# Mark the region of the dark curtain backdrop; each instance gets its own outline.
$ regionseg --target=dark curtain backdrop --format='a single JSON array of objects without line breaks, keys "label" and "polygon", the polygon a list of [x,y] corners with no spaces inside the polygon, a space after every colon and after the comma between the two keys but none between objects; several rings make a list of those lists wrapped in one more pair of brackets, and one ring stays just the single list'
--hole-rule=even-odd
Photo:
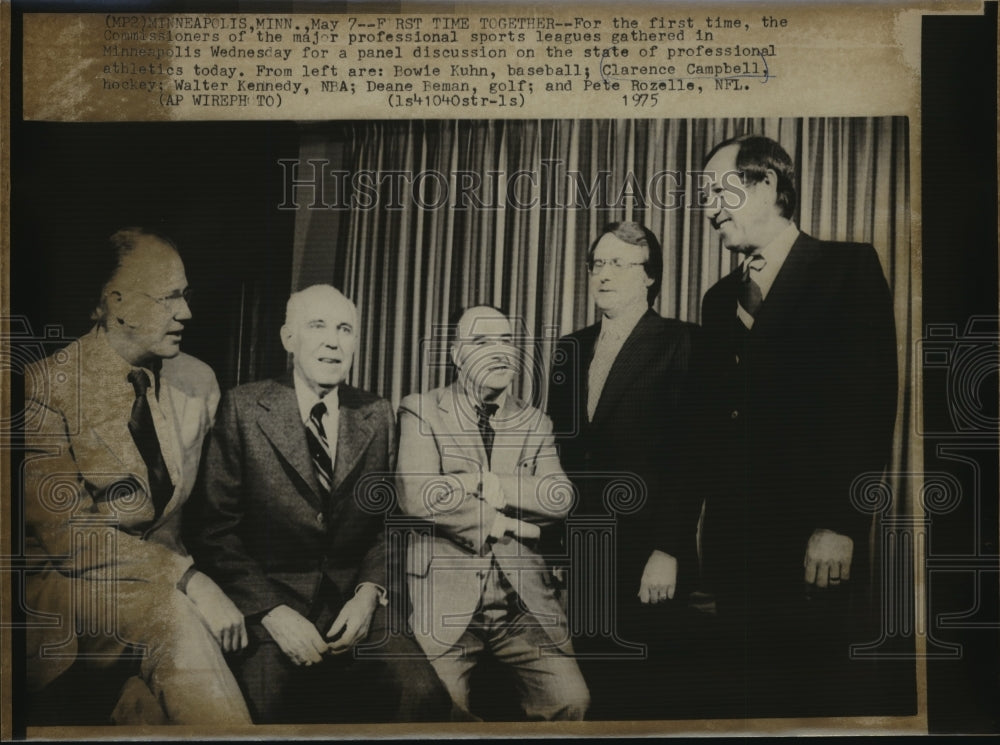
[{"label": "dark curtain backdrop", "polygon": [[[459,308],[480,303],[498,305],[515,317],[521,330],[533,338],[519,395],[544,408],[546,380],[554,338],[595,321],[584,263],[590,243],[603,224],[619,220],[640,220],[662,239],[665,257],[662,290],[654,308],[663,315],[698,322],[704,291],[735,266],[734,257],[722,247],[698,207],[697,172],[714,143],[751,131],[778,140],[796,161],[799,199],[795,220],[804,231],[822,239],[871,242],[876,248],[895,299],[900,371],[900,392],[892,472],[912,470],[914,461],[912,354],[921,319],[912,293],[920,286],[919,263],[910,244],[909,135],[907,118],[796,119],[460,121],[381,121],[342,123],[304,130],[297,181],[308,181],[315,174],[307,160],[329,162],[321,200],[311,188],[298,188],[292,289],[318,282],[332,282],[357,303],[363,328],[351,381],[398,403],[404,394],[444,384],[447,375],[441,328]],[[453,196],[464,171],[481,175],[480,200],[491,206],[505,201],[504,182],[510,183],[513,201],[502,209],[460,208],[444,203],[442,178],[424,175],[416,200],[407,185],[395,197],[391,177],[383,180],[374,200],[372,188],[351,191],[350,176],[363,172],[443,173]],[[598,191],[592,200],[572,197],[578,183]],[[341,209],[353,192],[364,198],[365,208]],[[500,184],[500,199],[490,194],[493,183]],[[350,175],[330,178],[331,170]],[[607,194],[598,193],[603,178]]]},{"label": "dark curtain backdrop", "polygon": [[[555,338],[595,321],[584,262],[590,243],[604,223],[634,219],[647,225],[664,243],[663,287],[654,307],[662,315],[698,322],[703,293],[736,265],[733,256],[723,248],[699,209],[696,174],[710,148],[726,138],[752,131],[778,140],[795,160],[799,201],[794,219],[802,230],[822,239],[873,243],[895,298],[900,384],[892,473],[911,470],[921,463],[913,426],[914,398],[912,350],[919,335],[919,260],[910,245],[909,132],[906,117],[827,119],[767,119],[352,122],[304,129],[296,180],[308,181],[322,169],[327,173],[320,199],[311,187],[298,189],[292,285],[295,290],[317,282],[332,282],[357,303],[362,329],[351,382],[398,403],[405,394],[447,382],[447,358],[442,329],[458,309],[480,303],[499,306],[515,317],[518,329],[532,339],[517,393],[544,408],[547,376]],[[447,177],[451,196],[465,172],[481,175],[480,202],[504,208],[456,208],[441,180]],[[378,186],[351,190],[350,179],[361,171],[384,175],[388,170],[424,175],[414,193],[405,177],[394,195],[391,176]],[[356,193],[366,207],[343,208]],[[595,192],[592,200],[580,196],[579,184]]]},{"label": "dark curtain backdrop", "polygon": [[[457,209],[445,202],[442,181],[437,175],[422,178],[420,205],[406,184],[395,197],[391,177],[384,178],[373,201],[370,188],[358,196],[376,203],[370,208],[341,209],[350,199],[341,189],[351,177],[328,178],[320,205],[310,189],[298,189],[292,289],[330,281],[358,303],[363,331],[352,380],[398,403],[403,395],[442,384],[444,367],[422,365],[421,344],[439,337],[440,327],[458,309],[478,302],[498,305],[517,317],[526,332],[539,339],[540,367],[548,369],[549,339],[593,322],[595,312],[588,296],[584,258],[595,233],[607,222],[632,218],[648,225],[664,244],[663,288],[654,308],[663,315],[698,322],[702,294],[734,265],[699,210],[692,176],[713,144],[746,131],[764,134],[779,140],[797,162],[799,203],[796,220],[803,230],[823,239],[873,242],[896,298],[899,341],[905,341],[913,325],[910,297],[916,282],[909,235],[908,131],[906,118],[798,119],[478,121],[361,122],[304,132],[297,178],[301,182],[313,175],[308,160],[329,161],[326,170],[444,174],[451,194],[457,194],[455,173],[481,174],[480,200],[491,206],[505,201],[490,186],[509,183],[516,204],[499,209],[479,208]],[[602,180],[608,187],[586,208],[577,183],[599,190]],[[520,393],[544,404],[544,388],[525,380]],[[901,371],[909,367],[908,344],[901,344]]]}]

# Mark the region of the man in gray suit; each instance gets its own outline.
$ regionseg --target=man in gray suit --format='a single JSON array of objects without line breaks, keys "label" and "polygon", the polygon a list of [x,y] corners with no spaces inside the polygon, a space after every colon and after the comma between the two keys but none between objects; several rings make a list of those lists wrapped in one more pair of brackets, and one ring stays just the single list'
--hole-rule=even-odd
[{"label": "man in gray suit", "polygon": [[471,672],[486,649],[515,675],[522,710],[530,720],[580,720],[589,705],[589,693],[573,656],[566,619],[550,569],[535,550],[541,527],[566,517],[573,495],[554,448],[551,421],[538,410],[516,399],[509,389],[517,369],[517,352],[509,319],[492,307],[473,307],[461,315],[450,351],[458,375],[453,385],[404,398],[400,408],[400,447],[398,467],[401,506],[406,513],[426,519],[430,527],[413,542],[407,561],[415,636],[453,699],[455,718],[476,718],[469,708]]},{"label": "man in gray suit", "polygon": [[[384,506],[379,500],[381,477],[391,479],[395,432],[393,412],[388,401],[346,384],[356,344],[358,323],[355,305],[330,285],[316,285],[291,295],[281,333],[283,344],[293,358],[293,370],[286,378],[240,385],[224,397],[206,459],[195,552],[203,566],[245,614],[251,643],[232,663],[256,722],[414,721],[447,717],[447,696],[414,642],[400,629],[389,629],[386,605],[401,602],[397,589],[388,585]],[[379,646],[377,656],[353,654],[361,642]]]}]

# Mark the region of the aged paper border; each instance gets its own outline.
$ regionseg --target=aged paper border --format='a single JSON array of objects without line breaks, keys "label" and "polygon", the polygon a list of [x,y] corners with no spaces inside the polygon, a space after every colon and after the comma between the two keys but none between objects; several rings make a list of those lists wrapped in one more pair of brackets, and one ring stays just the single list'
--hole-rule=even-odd
[{"label": "aged paper border", "polygon": [[[465,725],[398,725],[279,727],[258,726],[247,732],[208,732],[182,727],[163,729],[49,728],[29,729],[27,737],[91,739],[165,737],[172,739],[200,736],[302,737],[333,737],[472,736],[564,736],[608,734],[634,735],[660,733],[710,734],[714,735],[775,733],[817,734],[926,733],[926,663],[921,659],[918,663],[918,715],[914,717],[873,717],[841,719],[722,721],[621,722],[548,725],[517,723]],[[11,737],[12,706],[10,605],[4,601],[0,615],[0,645],[3,661],[0,682],[0,737]],[[920,220],[919,209],[921,193],[920,122],[918,105],[910,114],[910,161],[913,261],[920,263]],[[0,91],[0,110],[10,111],[11,6],[5,1],[0,4],[0,42],[3,46],[4,74]],[[6,198],[0,209],[2,283],[0,287],[5,323],[11,312],[9,279],[10,243],[10,214]],[[5,195],[10,194],[10,123],[6,116],[0,126],[0,150],[4,154],[0,171],[0,187]],[[0,372],[0,387],[6,392],[3,399],[4,417],[10,416],[10,371],[5,365]],[[928,12],[978,12],[968,3],[956,2]],[[10,454],[5,448],[0,458],[0,478],[10,484]],[[8,509],[0,510],[0,534],[6,537],[11,529]],[[407,3],[401,10],[389,11],[374,7],[373,12],[420,12],[427,9],[416,3]],[[7,601],[11,589],[9,573],[1,573],[0,586],[3,599]],[[915,25],[909,30],[916,33],[916,48],[919,52],[919,13],[914,13]],[[923,637],[917,636],[918,653],[923,644]],[[917,585],[922,586],[924,579],[922,571]],[[916,73],[919,86],[919,60]],[[589,5],[584,10],[594,12]]]}]

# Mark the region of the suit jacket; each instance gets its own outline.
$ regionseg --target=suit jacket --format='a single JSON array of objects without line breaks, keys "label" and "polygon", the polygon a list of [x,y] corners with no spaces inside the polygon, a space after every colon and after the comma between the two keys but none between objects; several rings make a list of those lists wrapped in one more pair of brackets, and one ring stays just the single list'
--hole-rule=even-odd
[{"label": "suit jacket", "polygon": [[[27,555],[38,561],[42,571],[27,574],[25,589],[27,605],[32,613],[49,613],[60,620],[56,625],[32,624],[27,633],[29,687],[40,688],[71,666],[76,649],[71,623],[82,592],[97,593],[93,600],[102,604],[114,600],[96,584],[74,588],[73,581],[111,579],[176,584],[193,562],[181,537],[181,507],[189,497],[196,478],[204,440],[219,401],[219,389],[211,368],[185,353],[163,361],[159,379],[158,403],[165,416],[157,433],[174,488],[173,495],[158,518],[147,490],[148,471],[127,427],[135,392],[126,377],[131,368],[108,344],[104,332],[95,328],[81,339],[31,367],[26,374],[26,453],[23,473]],[[38,657],[41,646],[65,642],[55,656]],[[88,534],[110,537],[114,542],[75,540]]]},{"label": "suit jacket", "polygon": [[704,347],[699,355],[700,421],[704,426],[700,484],[707,499],[702,544],[706,571],[717,592],[730,597],[801,593],[805,547],[814,529],[826,528],[853,537],[855,558],[852,577],[862,581],[871,517],[851,504],[851,483],[865,472],[881,472],[889,454],[896,410],[897,366],[892,300],[876,254],[871,245],[825,242],[799,234],[749,332],[735,318],[740,271],[727,275],[706,293],[703,305]]},{"label": "suit jacket", "polygon": [[385,587],[386,561],[384,533],[385,515],[378,507],[380,486],[391,485],[394,445],[394,418],[389,402],[344,384],[339,387],[339,427],[331,496],[323,498],[307,444],[306,431],[299,414],[292,376],[247,384],[227,392],[220,407],[217,424],[211,435],[194,513],[192,548],[203,571],[210,575],[249,619],[257,619],[282,603],[308,616],[325,576],[341,598],[327,598],[334,606],[352,597],[359,582],[372,582]]},{"label": "suit jacket", "polygon": [[642,570],[652,551],[661,550],[680,559],[680,578],[692,575],[697,509],[690,504],[682,477],[687,439],[686,387],[696,325],[658,316],[651,308],[640,320],[623,345],[610,370],[591,421],[587,422],[588,377],[601,324],[595,324],[560,339],[555,352],[549,389],[548,408],[554,424],[561,463],[580,491],[580,501],[573,514],[610,515],[606,490],[618,474],[630,474],[637,490],[645,492],[645,500],[637,510],[628,498],[619,505],[615,523],[621,597],[633,598],[638,590]]},{"label": "suit jacket", "polygon": [[558,646],[567,641],[566,621],[551,572],[533,546],[507,535],[493,542],[488,535],[499,512],[479,498],[480,471],[491,470],[498,477],[507,501],[507,514],[542,526],[564,518],[572,501],[571,487],[562,470],[553,445],[551,423],[544,414],[509,395],[493,420],[495,435],[490,468],[471,402],[457,384],[404,398],[400,407],[399,495],[403,512],[427,520],[430,528],[416,535],[407,557],[414,633],[429,658],[443,654],[458,641],[479,605],[484,577],[494,560],[512,584],[522,602]]}]

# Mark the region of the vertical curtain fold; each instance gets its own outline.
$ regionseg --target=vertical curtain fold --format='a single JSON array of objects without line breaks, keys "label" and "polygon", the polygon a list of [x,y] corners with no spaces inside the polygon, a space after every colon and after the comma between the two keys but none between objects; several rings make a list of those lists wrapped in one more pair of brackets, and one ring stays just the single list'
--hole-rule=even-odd
[{"label": "vertical curtain fold", "polygon": [[[480,303],[503,307],[536,342],[517,393],[544,407],[545,378],[555,337],[594,322],[594,308],[588,296],[584,259],[592,238],[608,222],[635,218],[659,236],[664,246],[663,288],[654,308],[663,315],[698,322],[703,293],[735,265],[698,208],[697,174],[708,151],[719,141],[749,131],[779,140],[796,162],[799,203],[795,219],[803,231],[824,239],[874,243],[894,294],[900,354],[901,386],[893,470],[903,470],[912,454],[912,346],[918,332],[912,294],[920,281],[910,257],[908,123],[906,118],[740,118],[691,120],[373,121],[303,135],[302,158],[326,157],[334,170],[371,174],[372,187],[364,191],[373,203],[337,213],[301,207],[296,221],[294,289],[317,282],[331,282],[357,303],[363,328],[351,381],[397,402],[408,393],[445,383],[447,356],[441,329],[459,308]],[[477,186],[474,199],[450,199],[471,179]],[[406,171],[415,195],[403,183],[384,176],[389,172]]]}]

